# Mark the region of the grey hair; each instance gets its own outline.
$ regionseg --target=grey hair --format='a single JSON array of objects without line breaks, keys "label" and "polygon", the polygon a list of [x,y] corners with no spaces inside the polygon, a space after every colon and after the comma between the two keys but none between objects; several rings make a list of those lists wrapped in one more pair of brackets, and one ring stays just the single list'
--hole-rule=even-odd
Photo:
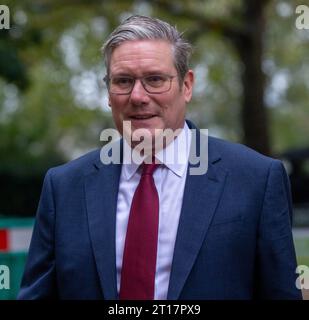
[{"label": "grey hair", "polygon": [[192,46],[183,38],[183,34],[179,32],[176,28],[165,22],[156,18],[138,15],[133,15],[122,22],[110,35],[104,44],[101,49],[104,59],[105,67],[106,65],[107,74],[109,74],[111,56],[114,49],[126,41],[143,40],[164,40],[170,43],[172,47],[174,59],[174,64],[181,84],[189,68],[189,61],[192,51]]}]

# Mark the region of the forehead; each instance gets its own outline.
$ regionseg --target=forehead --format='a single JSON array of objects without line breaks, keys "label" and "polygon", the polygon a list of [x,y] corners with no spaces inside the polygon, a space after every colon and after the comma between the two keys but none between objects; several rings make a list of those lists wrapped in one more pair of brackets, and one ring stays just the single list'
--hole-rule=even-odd
[{"label": "forehead", "polygon": [[114,49],[111,56],[110,67],[111,73],[134,73],[141,74],[158,71],[159,72],[170,72],[175,70],[172,45],[168,42],[163,40],[135,40],[133,41],[126,41]]}]

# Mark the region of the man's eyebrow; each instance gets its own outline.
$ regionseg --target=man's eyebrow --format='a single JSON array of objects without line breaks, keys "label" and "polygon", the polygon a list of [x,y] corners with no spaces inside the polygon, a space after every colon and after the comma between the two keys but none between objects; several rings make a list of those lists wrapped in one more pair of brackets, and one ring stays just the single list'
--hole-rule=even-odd
[{"label": "man's eyebrow", "polygon": [[168,73],[161,70],[160,71],[158,70],[151,70],[153,71],[148,71],[144,73],[145,76],[152,75],[163,75]]},{"label": "man's eyebrow", "polygon": [[133,75],[128,73],[122,72],[119,73],[111,74],[111,76],[124,77],[135,77]]},{"label": "man's eyebrow", "polygon": [[[156,70],[152,71],[148,71],[144,72],[142,76],[145,77],[143,76],[160,75],[164,75],[169,73],[167,72],[165,72],[161,70],[162,71]],[[135,78],[135,76],[129,73],[125,72],[116,72],[116,73],[109,75],[114,77],[116,76],[119,77],[130,77]]]}]

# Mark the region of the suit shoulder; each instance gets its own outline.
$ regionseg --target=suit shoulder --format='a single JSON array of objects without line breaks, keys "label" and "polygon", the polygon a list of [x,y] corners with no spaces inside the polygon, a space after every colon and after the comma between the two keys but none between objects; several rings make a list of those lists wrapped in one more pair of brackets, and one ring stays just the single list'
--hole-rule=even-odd
[{"label": "suit shoulder", "polygon": [[58,177],[67,177],[71,175],[78,176],[84,175],[91,171],[93,168],[94,164],[98,162],[100,158],[100,149],[96,149],[94,150],[89,152],[76,159],[70,161],[66,163],[49,169],[48,173]]},{"label": "suit shoulder", "polygon": [[209,154],[213,153],[219,154],[224,164],[229,167],[242,167],[243,169],[248,168],[256,169],[261,168],[268,169],[272,164],[276,163],[280,163],[280,161],[270,157],[262,154],[246,146],[239,143],[230,142],[225,140],[213,137],[209,137]]}]

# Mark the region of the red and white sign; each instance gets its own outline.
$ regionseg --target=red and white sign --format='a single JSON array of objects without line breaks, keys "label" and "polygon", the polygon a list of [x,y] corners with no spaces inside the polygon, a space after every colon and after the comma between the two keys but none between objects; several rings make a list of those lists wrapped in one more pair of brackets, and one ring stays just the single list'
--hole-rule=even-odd
[{"label": "red and white sign", "polygon": [[17,227],[19,228],[14,228],[0,229],[0,252],[23,252],[28,251],[30,244],[33,229],[31,228],[33,227]]}]

